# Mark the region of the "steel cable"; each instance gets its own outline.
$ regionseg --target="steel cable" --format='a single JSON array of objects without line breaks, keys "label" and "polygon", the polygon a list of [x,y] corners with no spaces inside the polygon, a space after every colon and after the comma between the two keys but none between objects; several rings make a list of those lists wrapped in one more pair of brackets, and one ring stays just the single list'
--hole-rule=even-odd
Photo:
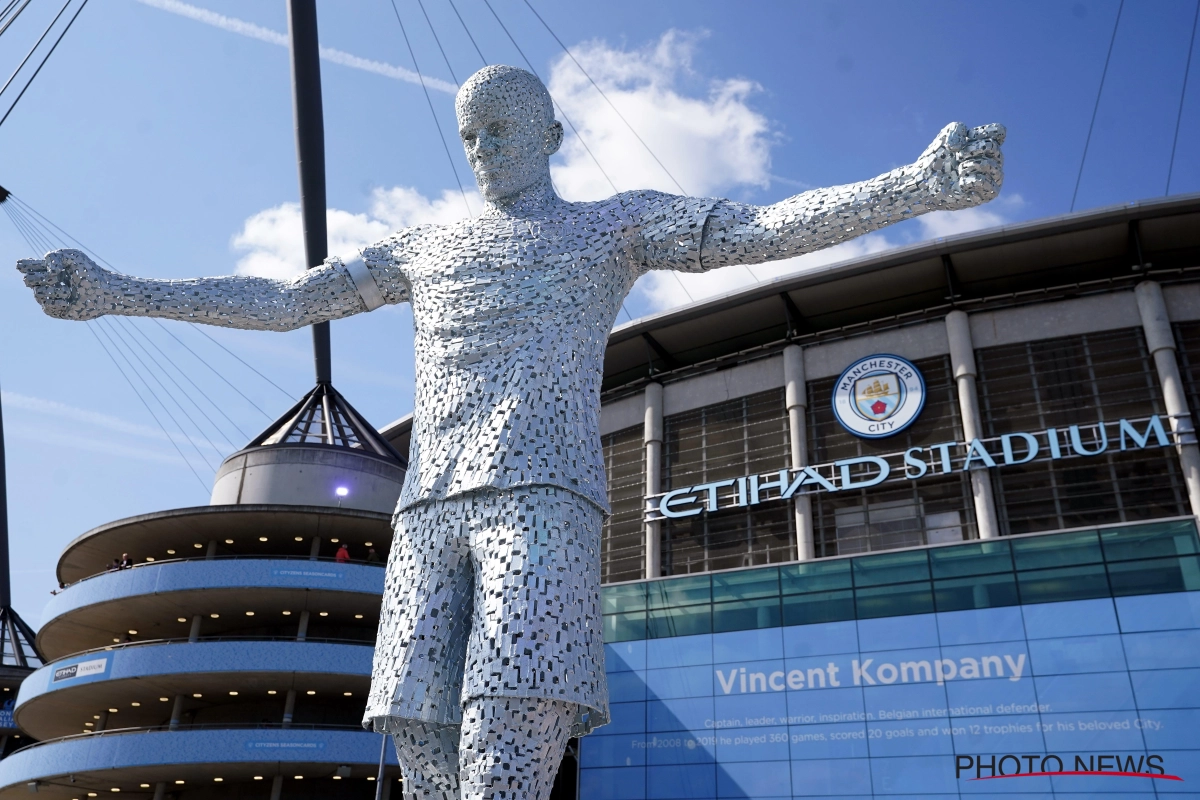
[{"label": "steel cable", "polygon": [[398,11],[395,0],[390,0],[397,20],[400,26],[405,43],[413,62],[432,117],[442,142],[446,155],[462,197],[468,216],[472,216],[472,212],[462,183],[460,179],[443,130],[438,119],[416,58],[415,53],[407,36],[406,30]]},{"label": "steel cable", "polygon": [[1080,165],[1070,207],[1070,211],[1074,210],[1081,180],[1093,130],[1114,45],[1123,8],[1124,0],[1120,0],[1112,33],[1092,114],[1086,138]]},{"label": "steel cable", "polygon": [[[81,4],[69,21],[41,62],[25,84],[21,91],[0,120],[0,127],[6,121],[47,62],[57,47],[87,4],[89,0],[82,0]],[[55,22],[62,13],[60,10],[59,15],[55,17]],[[62,11],[66,11],[66,4]],[[43,40],[39,38],[39,44]],[[68,0],[67,5],[72,1]],[[0,90],[1,95],[4,90]],[[47,33],[51,30],[48,28]],[[5,84],[6,89],[8,84]]]},{"label": "steel cable", "polygon": [[1180,98],[1169,163],[1167,180],[1164,195],[1168,195],[1172,178],[1175,157],[1186,92],[1197,28],[1197,23],[1200,19],[1200,0],[1197,0],[1197,4],[1193,22],[1186,61],[1183,76],[1183,84],[1181,88]]}]

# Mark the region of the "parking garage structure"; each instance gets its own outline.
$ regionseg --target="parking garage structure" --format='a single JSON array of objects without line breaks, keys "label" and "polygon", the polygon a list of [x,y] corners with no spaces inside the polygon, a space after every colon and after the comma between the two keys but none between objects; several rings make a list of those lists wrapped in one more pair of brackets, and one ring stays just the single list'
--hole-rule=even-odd
[{"label": "parking garage structure", "polygon": [[[40,743],[18,750],[0,763],[0,798],[32,791],[69,800],[121,793],[150,798],[372,798],[381,773],[385,798],[398,789],[399,769],[382,737],[361,728],[391,535],[390,516],[403,476],[403,464],[376,452],[294,441],[254,444],[226,460],[239,474],[235,497],[222,496],[219,478],[213,505],[150,513],[102,525],[78,537],[61,553],[57,578],[65,586],[46,608],[36,643],[47,661],[22,684],[14,712],[15,724]],[[330,491],[291,495],[295,482],[270,473],[278,466]],[[281,423],[318,427],[293,409]],[[326,505],[298,505],[296,500],[313,499]],[[285,502],[238,502],[246,498]]]}]

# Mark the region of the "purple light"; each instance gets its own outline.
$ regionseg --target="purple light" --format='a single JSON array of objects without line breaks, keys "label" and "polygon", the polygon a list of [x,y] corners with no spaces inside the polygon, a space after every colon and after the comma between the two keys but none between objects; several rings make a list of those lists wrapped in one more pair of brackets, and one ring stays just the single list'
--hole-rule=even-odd
[{"label": "purple light", "polygon": [[337,487],[335,491],[336,495],[340,497],[346,497],[349,493],[349,489],[346,487]]}]

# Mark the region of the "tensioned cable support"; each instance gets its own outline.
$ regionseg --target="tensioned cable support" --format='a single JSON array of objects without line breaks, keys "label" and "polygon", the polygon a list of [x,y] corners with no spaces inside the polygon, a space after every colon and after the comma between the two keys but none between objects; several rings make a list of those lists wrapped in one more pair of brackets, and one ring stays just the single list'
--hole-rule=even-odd
[{"label": "tensioned cable support", "polygon": [[405,28],[396,5],[395,0],[391,0],[391,4],[400,27],[406,46],[414,64],[414,68],[420,78],[421,86],[434,122],[463,200],[468,216],[472,216],[472,212],[462,183],[460,179],[451,154],[446,137],[438,119],[422,74]]},{"label": "tensioned cable support", "polygon": [[[536,10],[529,0],[524,0],[525,4],[568,57],[575,65],[617,116],[676,187],[682,195],[690,195],[687,191],[674,176],[608,96],[544,19]],[[756,283],[762,282],[749,265],[742,265]]]},{"label": "tensioned cable support", "polygon": [[1196,10],[1194,16],[1187,56],[1184,69],[1183,78],[1169,164],[1167,180],[1164,195],[1169,195],[1175,157],[1186,92],[1197,28],[1197,23],[1200,19],[1200,0],[1197,0]]},{"label": "tensioned cable support", "polygon": [[[89,0],[83,0],[78,8],[36,69],[25,84],[21,91],[0,120],[0,127],[6,121],[47,62],[57,47],[87,4]],[[64,12],[72,0],[68,0],[68,4],[63,7]],[[60,11],[59,15],[55,17],[55,23],[62,12]],[[49,33],[49,27],[45,33]],[[43,40],[39,38],[39,44]],[[22,61],[22,65],[26,62]],[[32,54],[32,49],[29,54]]]},{"label": "tensioned cable support", "polygon": [[99,336],[91,323],[84,325],[95,338],[118,371],[125,380],[156,423],[160,429],[200,484],[205,492],[209,492],[209,486],[200,476],[190,461],[184,455],[178,445],[146,401],[105,344]]},{"label": "tensioned cable support", "polygon": [[1106,56],[1099,86],[1087,134],[1069,211],[1073,211],[1075,206],[1092,134],[1115,41],[1123,8],[1124,0],[1120,0],[1116,17]]},{"label": "tensioned cable support", "polygon": [[14,12],[9,16],[10,12],[19,0],[12,0],[0,14],[0,19],[5,20],[0,27],[0,36],[2,36],[28,6],[32,0],[27,0]]},{"label": "tensioned cable support", "polygon": [[471,33],[462,16],[458,10],[454,0],[448,0],[450,5],[472,44],[479,57],[486,67],[489,63],[482,53],[476,41]]},{"label": "tensioned cable support", "polygon": [[[551,97],[552,103],[586,152],[612,189],[615,194],[620,191],[608,173],[604,170],[599,161],[560,104]],[[540,75],[534,67],[488,0],[482,0],[489,10],[530,71],[541,81]],[[678,275],[673,271],[669,271],[676,281],[681,289],[691,302],[696,302]],[[622,308],[632,322],[632,317],[622,304]]]},{"label": "tensioned cable support", "polygon": [[417,3],[430,29],[431,33],[447,67],[453,81],[456,85],[460,83],[457,78],[444,48],[422,1],[423,0],[417,0]]}]

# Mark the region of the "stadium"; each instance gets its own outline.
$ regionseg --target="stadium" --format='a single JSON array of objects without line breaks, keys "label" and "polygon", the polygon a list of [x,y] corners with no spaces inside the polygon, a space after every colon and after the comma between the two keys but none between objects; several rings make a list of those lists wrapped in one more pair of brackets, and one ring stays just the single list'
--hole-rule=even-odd
[{"label": "stadium", "polygon": [[[611,508],[600,552],[612,723],[570,748],[554,794],[586,800],[997,796],[1152,798],[1200,783],[1200,541],[1200,456],[1190,415],[1200,406],[1200,195],[1101,209],[923,243],[775,280],[617,327],[606,352],[601,426]],[[61,555],[57,576],[67,586],[50,604],[36,638],[47,663],[23,682],[14,708],[15,724],[36,741],[0,761],[0,799],[33,792],[73,800],[112,794],[165,798],[367,798],[401,791],[391,747],[358,726],[383,584],[383,560],[408,449],[409,417],[374,432],[340,396],[317,390],[221,467],[210,506],[164,511],[110,523],[78,537]],[[1049,758],[1097,774],[1038,776]],[[107,569],[124,552],[135,562],[129,569]]]}]

